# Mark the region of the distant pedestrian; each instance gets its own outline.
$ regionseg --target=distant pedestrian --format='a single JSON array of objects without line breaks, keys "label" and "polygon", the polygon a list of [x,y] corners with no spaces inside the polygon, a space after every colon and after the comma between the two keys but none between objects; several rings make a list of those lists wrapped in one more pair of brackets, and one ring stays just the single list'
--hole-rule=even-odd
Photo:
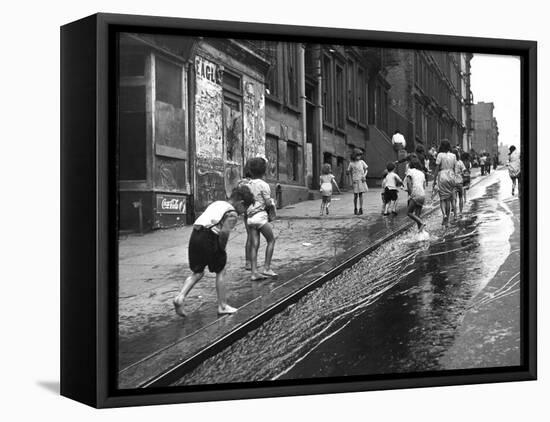
[{"label": "distant pedestrian", "polygon": [[328,216],[329,212],[329,208],[333,191],[333,184],[336,188],[339,194],[340,190],[335,178],[331,171],[331,164],[325,163],[322,168],[322,174],[320,177],[320,190],[322,197],[320,212],[321,217],[325,211]]},{"label": "distant pedestrian", "polygon": [[227,261],[226,247],[230,233],[236,225],[239,214],[243,214],[253,202],[253,195],[246,186],[234,188],[228,201],[216,201],[209,205],[201,215],[194,223],[189,242],[188,250],[189,264],[192,274],[186,279],[180,292],[173,301],[176,313],[181,316],[185,316],[183,309],[183,303],[189,292],[193,287],[204,275],[204,269],[208,266],[209,271],[216,274],[216,288],[219,314],[233,314],[237,309],[227,304],[226,291],[224,279],[226,273],[225,268]]},{"label": "distant pedestrian", "polygon": [[518,195],[522,194],[521,193],[521,166],[520,155],[515,146],[513,145],[509,147],[508,161],[507,166],[512,183],[512,195],[516,194],[515,193],[516,183],[518,188]]},{"label": "distant pedestrian", "polygon": [[486,169],[485,170],[485,174],[489,174],[491,173],[492,163],[492,158],[490,154],[488,152],[486,155],[485,165]]},{"label": "distant pedestrian", "polygon": [[398,188],[403,185],[403,181],[395,172],[395,164],[392,162],[388,162],[386,167],[387,173],[382,182],[382,186],[383,192],[382,196],[383,198],[383,215],[389,215],[389,211],[395,215],[397,215],[396,206],[398,198]]},{"label": "distant pedestrian", "polygon": [[398,129],[396,129],[391,139],[392,144],[394,147],[395,151],[404,150],[406,147],[406,142],[405,138],[400,132]]},{"label": "distant pedestrian", "polygon": [[460,152],[456,148],[453,151],[456,157],[455,171],[456,191],[454,209],[457,210],[457,201],[458,203],[458,211],[460,216],[462,215],[465,198],[464,179],[464,175],[467,170],[465,165],[461,158]]},{"label": "distant pedestrian", "polygon": [[[351,178],[354,195],[354,215],[363,215],[363,194],[369,190],[366,182],[366,178],[368,171],[368,166],[362,159],[363,152],[359,149],[354,149],[353,153],[351,157],[352,160],[349,165],[347,171]],[[359,208],[356,207],[359,198]]]},{"label": "distant pedestrian", "polygon": [[[254,203],[246,210],[247,218],[247,224],[250,234],[250,246],[249,253],[251,264],[251,281],[264,280],[267,276],[276,277],[277,275],[271,268],[271,263],[275,245],[275,238],[272,226],[270,222],[268,212],[270,208],[274,209],[275,205],[275,201],[271,198],[271,193],[269,185],[263,180],[267,170],[267,160],[258,156],[250,161],[249,170],[251,178],[249,185],[248,185],[254,197]],[[261,272],[258,270],[257,257],[260,241],[260,234],[264,237],[267,242],[263,269]]]},{"label": "distant pedestrian", "polygon": [[486,157],[485,153],[482,153],[479,158],[479,164],[481,172],[481,175],[485,175],[486,173]]},{"label": "distant pedestrian", "polygon": [[437,190],[440,198],[440,205],[443,216],[442,225],[446,226],[448,225],[451,208],[454,203],[455,193],[455,187],[456,183],[455,178],[455,174],[456,156],[450,151],[451,149],[450,143],[446,138],[441,141],[439,152],[436,159],[436,166],[434,174],[434,190]]},{"label": "distant pedestrian", "polygon": [[409,168],[405,180],[406,188],[409,195],[407,216],[416,222],[419,232],[423,232],[426,225],[420,217],[425,200],[425,195],[426,181],[422,163],[416,158],[411,160]]}]

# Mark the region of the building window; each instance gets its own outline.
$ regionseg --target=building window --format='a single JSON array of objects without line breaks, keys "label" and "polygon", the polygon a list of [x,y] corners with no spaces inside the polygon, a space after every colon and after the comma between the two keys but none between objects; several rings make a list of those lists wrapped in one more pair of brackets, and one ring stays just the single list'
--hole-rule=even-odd
[{"label": "building window", "polygon": [[182,67],[172,63],[157,56],[155,62],[155,78],[156,100],[165,103],[170,104],[176,108],[182,108]]},{"label": "building window", "polygon": [[298,161],[299,157],[297,144],[289,142],[287,142],[287,176],[289,181],[293,181],[297,182],[299,180]]},{"label": "building window", "polygon": [[281,43],[277,42],[265,42],[265,50],[268,56],[271,63],[271,66],[268,73],[266,82],[267,82],[268,95],[273,98],[280,100],[280,83],[279,78],[283,73],[281,68],[283,62],[281,56]]},{"label": "building window", "polygon": [[339,128],[344,128],[345,113],[344,102],[344,68],[340,64],[336,64],[335,69],[335,95],[336,117],[336,126]]},{"label": "building window", "polygon": [[226,71],[223,74],[223,88],[225,91],[229,91],[240,95],[242,93],[241,84],[241,77],[230,72]]},{"label": "building window", "polygon": [[358,118],[359,122],[365,124],[367,121],[367,87],[366,74],[362,68],[358,67],[357,76],[357,104]]},{"label": "building window", "polygon": [[285,45],[286,56],[285,60],[286,64],[286,72],[287,94],[287,104],[296,107],[298,106],[298,60],[297,56],[298,50],[298,43],[286,43]]},{"label": "building window", "polygon": [[323,114],[323,118],[326,123],[333,123],[332,114],[332,104],[333,100],[332,91],[332,64],[330,58],[325,56],[323,59],[323,88],[322,86],[323,94],[322,98]]},{"label": "building window", "polygon": [[118,136],[119,134],[119,176],[120,180],[143,180],[147,179],[146,172],[146,94],[145,86],[120,86],[119,93]]},{"label": "building window", "polygon": [[352,119],[356,119],[356,103],[355,94],[356,90],[355,83],[355,69],[353,61],[348,61],[347,68],[347,107],[348,117]]}]

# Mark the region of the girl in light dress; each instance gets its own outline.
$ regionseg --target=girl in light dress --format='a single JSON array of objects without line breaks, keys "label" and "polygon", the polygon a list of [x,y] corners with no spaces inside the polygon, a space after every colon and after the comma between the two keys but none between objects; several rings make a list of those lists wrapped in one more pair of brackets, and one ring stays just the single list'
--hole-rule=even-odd
[{"label": "girl in light dress", "polygon": [[[443,216],[442,226],[447,226],[449,222],[450,211],[455,201],[456,187],[455,168],[457,160],[455,155],[451,151],[451,147],[450,143],[447,139],[443,139],[440,145],[439,152],[436,159],[436,165],[434,173],[434,177],[433,190],[439,194],[440,200],[440,205]],[[456,208],[455,210],[455,217],[456,215]]]},{"label": "girl in light dress", "polygon": [[337,188],[338,193],[341,193],[338,185],[335,179],[335,177],[331,172],[331,165],[327,163],[323,165],[322,171],[322,175],[320,177],[320,190],[322,197],[320,212],[321,217],[325,211],[328,216],[329,212],[329,207],[331,202],[331,198],[333,190],[333,185]]},{"label": "girl in light dress", "polygon": [[[368,166],[362,159],[363,152],[359,149],[354,149],[353,153],[351,157],[352,160],[349,165],[347,171],[351,178],[354,195],[354,215],[363,215],[363,194],[369,190],[366,181],[366,176],[368,172]],[[357,203],[359,199],[359,208],[357,208]]]}]

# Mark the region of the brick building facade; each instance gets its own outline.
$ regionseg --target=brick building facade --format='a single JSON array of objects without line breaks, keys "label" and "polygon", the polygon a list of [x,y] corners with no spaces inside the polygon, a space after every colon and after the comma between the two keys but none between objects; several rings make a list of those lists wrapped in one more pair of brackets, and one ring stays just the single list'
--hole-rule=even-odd
[{"label": "brick building facade", "polygon": [[496,119],[494,116],[494,103],[490,102],[479,102],[473,105],[472,116],[474,129],[472,141],[472,148],[479,154],[485,152],[489,153],[492,157],[498,155],[498,124]]},{"label": "brick building facade", "polygon": [[317,196],[322,165],[329,162],[341,188],[350,188],[346,170],[354,147],[363,150],[365,160],[369,166],[369,184],[378,185],[387,162],[395,160],[396,154],[391,145],[391,135],[397,127],[406,137],[410,151],[418,142],[429,146],[445,136],[456,144],[462,139],[465,128],[463,100],[466,83],[462,80],[464,63],[455,54],[334,45],[133,34],[123,34],[120,39],[118,126],[119,148],[119,226],[121,230],[146,230],[190,223],[212,201],[226,198],[243,175],[244,164],[248,158],[260,155],[267,157],[269,165],[266,178],[280,207]]},{"label": "brick building facade", "polygon": [[470,123],[468,119],[471,95],[469,77],[469,65],[472,55],[466,54],[434,51],[408,50],[385,50],[385,54],[389,57],[386,78],[390,85],[389,94],[391,107],[404,123],[405,130],[396,122],[395,129],[399,128],[405,135],[408,144],[407,149],[411,152],[417,143],[427,148],[438,145],[441,139],[447,138],[453,145],[467,146]]}]

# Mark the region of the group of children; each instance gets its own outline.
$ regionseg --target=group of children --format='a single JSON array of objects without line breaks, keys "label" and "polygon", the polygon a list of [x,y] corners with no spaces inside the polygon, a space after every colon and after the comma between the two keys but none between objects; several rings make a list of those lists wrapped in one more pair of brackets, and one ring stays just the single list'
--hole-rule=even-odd
[{"label": "group of children", "polygon": [[[240,215],[244,215],[244,220],[247,233],[247,238],[245,246],[246,268],[251,271],[251,280],[255,281],[278,276],[270,267],[275,245],[275,238],[270,221],[273,217],[275,202],[271,197],[270,187],[264,180],[267,168],[267,160],[262,157],[255,157],[247,161],[245,168],[245,177],[232,192],[228,200],[216,201],[209,205],[201,215],[195,220],[189,242],[188,251],[189,266],[192,273],[184,282],[181,291],[173,300],[176,313],[181,316],[186,316],[183,307],[185,299],[195,284],[202,279],[206,267],[212,272],[216,274],[216,286],[219,314],[232,314],[238,310],[227,303],[227,295],[224,281],[227,258],[226,246],[228,241],[230,232],[234,229]],[[263,271],[258,270],[257,260],[260,238],[260,234],[264,237],[267,243]]]},{"label": "group of children", "polygon": [[[216,275],[216,285],[219,314],[232,314],[237,309],[227,304],[224,279],[227,260],[226,247],[230,232],[234,229],[239,215],[243,215],[247,234],[245,249],[246,269],[251,271],[251,280],[255,281],[278,276],[270,267],[275,245],[275,238],[271,222],[271,210],[275,210],[275,202],[271,197],[270,187],[264,180],[267,168],[267,160],[261,156],[249,160],[245,167],[245,177],[233,191],[228,201],[216,201],[209,205],[194,224],[188,247],[189,264],[192,274],[184,281],[182,289],[173,301],[176,313],[185,317],[183,305],[188,293],[198,281],[202,279],[206,267]],[[426,198],[426,169],[420,158],[415,154],[410,154],[404,180],[397,176],[395,162],[388,162],[382,183],[383,215],[397,214],[396,205],[400,187],[408,192],[407,214],[417,225],[419,232],[423,232],[426,225],[420,217]],[[444,140],[437,155],[434,188],[439,194],[445,224],[452,206],[456,216],[457,204],[461,214],[465,197],[465,190],[469,185],[469,169],[460,158],[458,151],[451,152],[449,142]],[[363,194],[369,190],[366,181],[368,166],[362,159],[362,150],[355,149],[347,171],[351,178],[354,196],[354,215],[363,215]],[[339,193],[341,191],[332,172],[330,164],[324,164],[320,178],[320,190],[322,197],[320,215],[329,214],[333,185]],[[267,242],[263,271],[258,270],[257,259],[261,234]],[[458,204],[454,203],[458,197]]]},{"label": "group of children", "polygon": [[[404,182],[395,171],[395,162],[388,162],[382,182],[382,200],[383,204],[382,211],[383,215],[397,214],[396,206],[400,187],[404,187],[409,195],[407,212],[409,217],[418,224],[419,231],[423,231],[425,225],[420,216],[425,199],[426,181],[423,164],[419,158],[414,155],[409,158],[408,168]],[[366,181],[369,166],[362,160],[363,152],[359,149],[354,149],[347,171],[351,179],[354,196],[354,215],[363,215],[363,194],[369,190]],[[330,164],[324,164],[320,181],[320,189],[322,196],[320,215],[329,213],[333,185],[340,192],[338,185],[331,171]]]}]

